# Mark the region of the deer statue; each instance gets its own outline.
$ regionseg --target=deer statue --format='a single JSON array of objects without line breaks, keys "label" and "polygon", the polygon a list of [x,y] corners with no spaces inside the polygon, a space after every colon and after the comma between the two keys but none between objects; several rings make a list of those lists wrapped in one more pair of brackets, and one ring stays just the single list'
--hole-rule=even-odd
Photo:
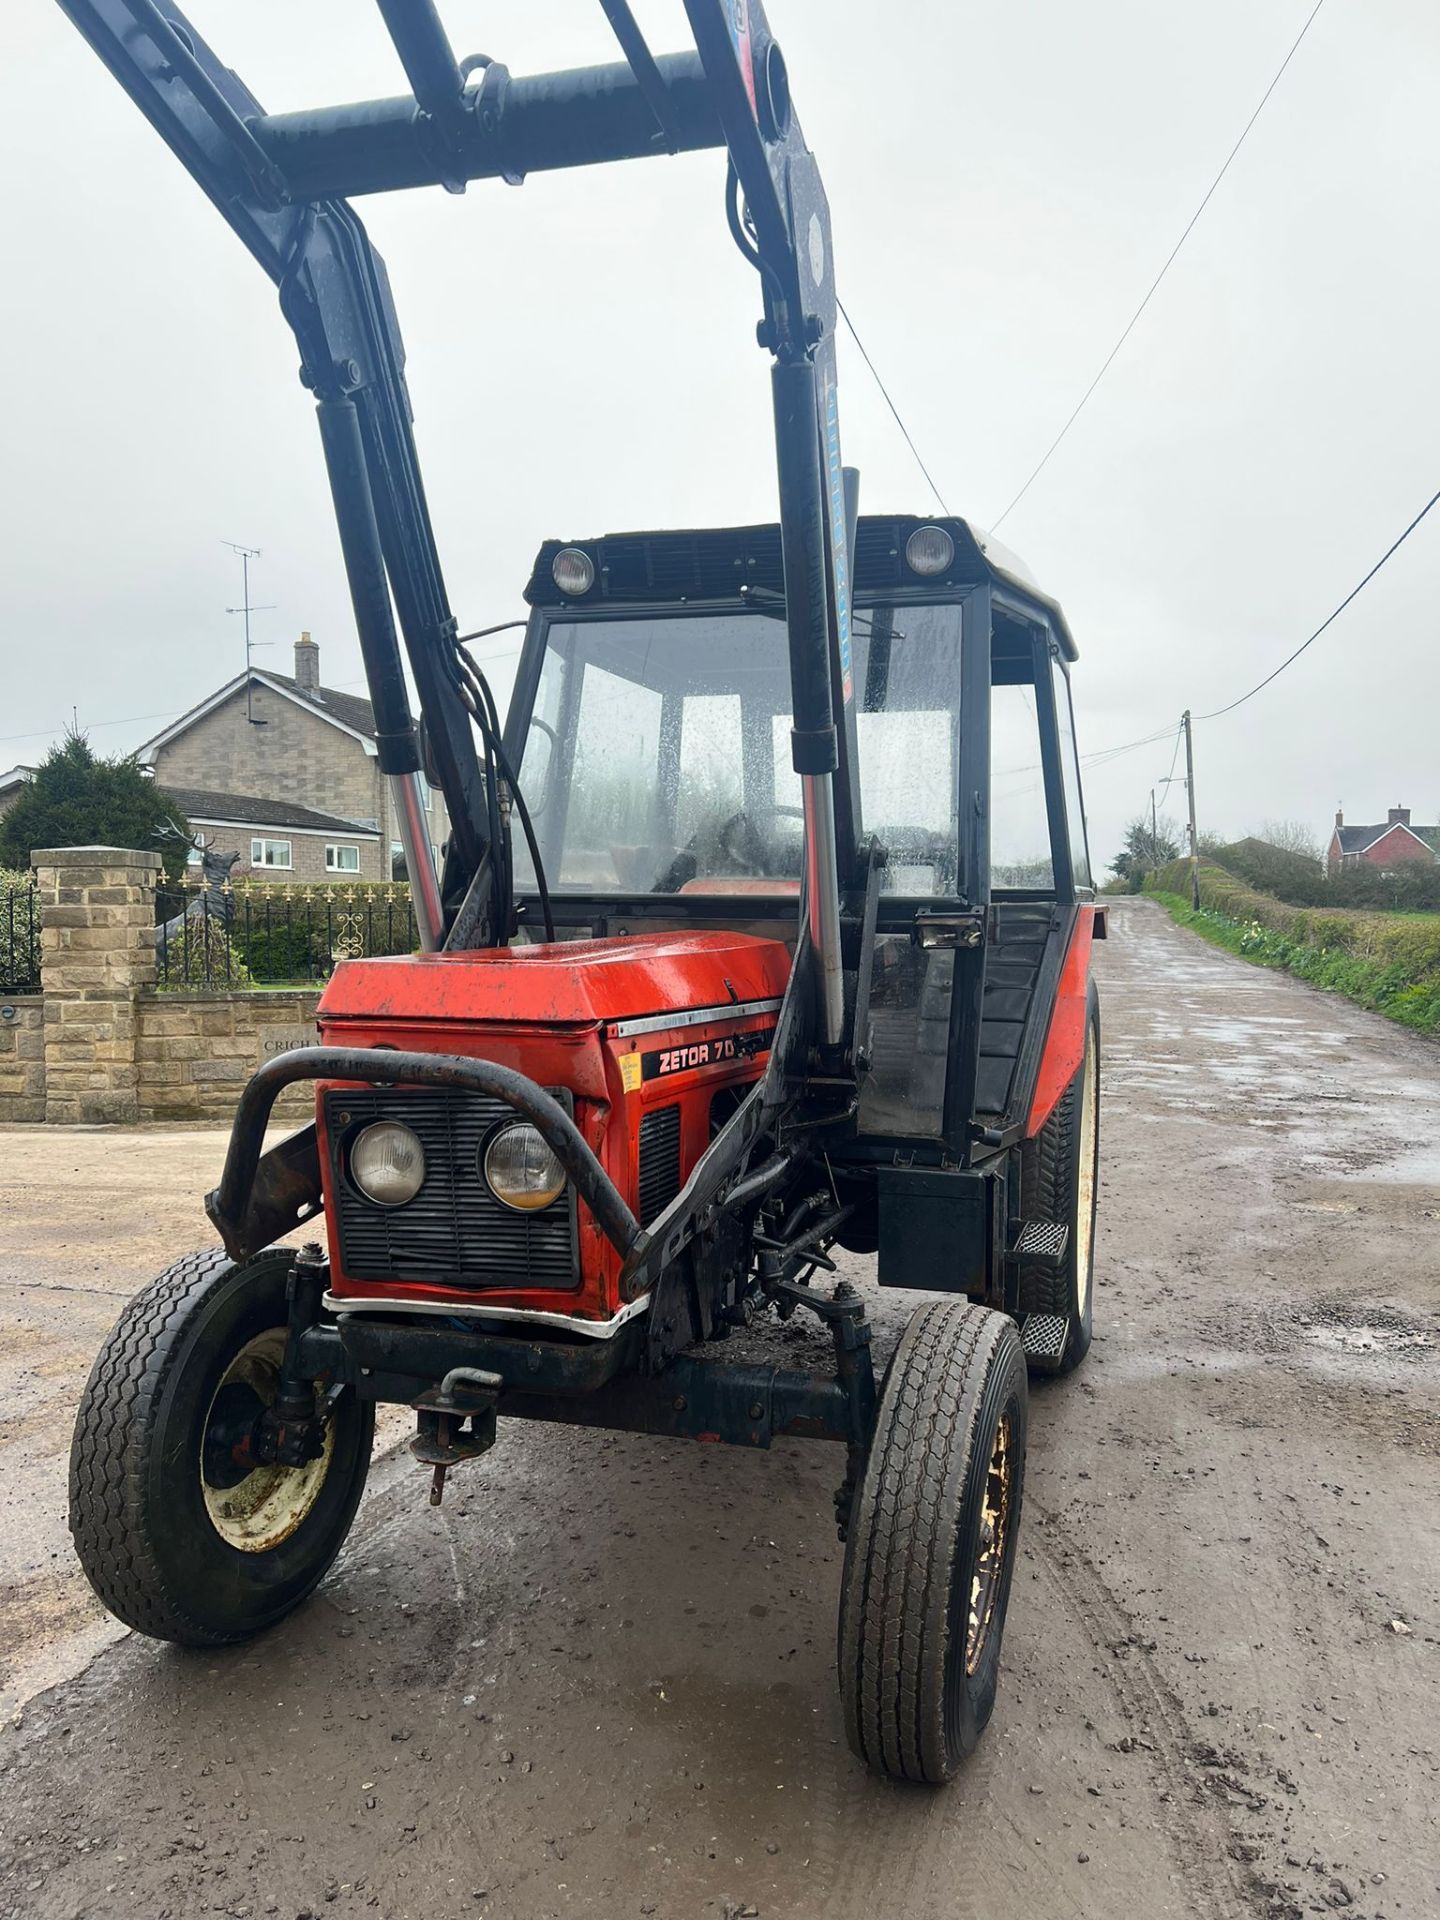
[{"label": "deer statue", "polygon": [[184,937],[186,921],[213,924],[228,932],[234,917],[234,896],[230,884],[230,874],[241,857],[240,852],[221,853],[216,851],[214,842],[201,836],[192,842],[175,829],[169,829],[170,833],[200,847],[202,884],[179,912],[161,923],[160,938],[162,948]]}]

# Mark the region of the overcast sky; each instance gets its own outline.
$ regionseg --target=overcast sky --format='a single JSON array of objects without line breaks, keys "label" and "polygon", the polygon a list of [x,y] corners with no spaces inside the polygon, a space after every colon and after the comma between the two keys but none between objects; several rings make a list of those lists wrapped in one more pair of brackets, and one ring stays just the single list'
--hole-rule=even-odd
[{"label": "overcast sky", "polygon": [[[1083,654],[1075,681],[1083,752],[1124,742],[1239,695],[1311,631],[1440,485],[1440,10],[1432,0],[1329,0],[1155,299],[1064,444],[1002,530],[1065,609]],[[49,0],[22,0],[0,72],[0,309],[8,416],[0,481],[0,768],[39,757],[74,708],[100,750],[130,749],[241,667],[239,568],[223,539],[264,549],[251,577],[260,664],[286,670],[300,628],[319,640],[327,685],[361,678],[311,406],[268,280]],[[980,7],[969,0],[769,0],[803,122],[828,184],[841,292],[953,512],[990,525],[1031,469],[1122,330],[1302,25],[1313,0],[1016,0]],[[759,295],[724,228],[721,155],[710,153],[561,175],[361,201],[399,300],[422,457],[452,600],[464,628],[517,616],[533,552],[544,536],[768,518],[776,513],[766,357],[753,345]],[[1232,836],[1271,818],[1374,820],[1398,802],[1428,822],[1440,814],[1439,508],[1362,598],[1278,683],[1234,716],[1196,729],[1200,825]],[[272,111],[404,90],[376,11],[354,0],[192,0],[194,21]],[[484,51],[523,73],[617,57],[594,0],[451,0],[441,7],[458,52]],[[850,341],[841,337],[842,434],[868,509],[930,511],[929,493]],[[1171,762],[1168,742],[1091,770],[1091,841],[1102,862]],[[686,44],[680,0],[650,0],[636,9],[657,50]]]}]

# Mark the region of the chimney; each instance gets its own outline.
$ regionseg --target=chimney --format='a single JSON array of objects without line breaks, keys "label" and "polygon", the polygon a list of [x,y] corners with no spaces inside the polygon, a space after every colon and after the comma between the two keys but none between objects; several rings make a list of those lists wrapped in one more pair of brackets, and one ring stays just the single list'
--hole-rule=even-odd
[{"label": "chimney", "polygon": [[1393,807],[1389,809],[1388,822],[1389,826],[1403,825],[1408,827],[1410,823],[1410,808]]},{"label": "chimney", "polygon": [[1338,806],[1335,815],[1335,827],[1339,829],[1344,827],[1343,810]]},{"label": "chimney", "polygon": [[294,648],[294,677],[300,690],[308,695],[315,696],[319,691],[319,646],[312,639],[309,631],[303,631]]}]

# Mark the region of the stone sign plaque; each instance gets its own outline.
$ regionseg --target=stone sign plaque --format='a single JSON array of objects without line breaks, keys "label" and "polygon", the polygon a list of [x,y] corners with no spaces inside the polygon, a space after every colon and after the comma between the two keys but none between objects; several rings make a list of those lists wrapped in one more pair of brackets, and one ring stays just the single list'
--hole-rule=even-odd
[{"label": "stone sign plaque", "polygon": [[262,1060],[271,1058],[292,1050],[319,1045],[319,1036],[315,1026],[306,1024],[262,1027],[258,1030],[259,1047]]}]

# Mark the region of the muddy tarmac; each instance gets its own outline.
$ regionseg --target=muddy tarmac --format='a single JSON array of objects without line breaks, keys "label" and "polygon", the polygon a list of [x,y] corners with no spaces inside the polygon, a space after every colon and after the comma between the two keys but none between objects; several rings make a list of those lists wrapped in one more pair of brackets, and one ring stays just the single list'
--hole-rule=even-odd
[{"label": "muddy tarmac", "polygon": [[[281,1915],[547,1920],[547,1916],[939,1920],[1346,1915],[1384,1920],[1440,1914],[1440,1687],[1440,1049],[1339,1001],[1201,946],[1145,902],[1120,902],[1099,958],[1106,1050],[1095,1348],[1078,1376],[1034,1390],[1025,1517],[997,1713],[980,1752],[955,1786],[938,1794],[870,1779],[845,1748],[832,1670],[840,1552],[830,1516],[839,1455],[795,1441],[759,1454],[505,1422],[494,1452],[456,1474],[439,1511],[388,1424],[351,1542],[313,1601],[264,1639],[218,1655],[183,1653],[111,1629],[70,1560],[62,1515],[69,1422],[92,1352],[129,1290],[205,1235],[198,1203],[224,1148],[215,1133],[3,1131],[0,1182],[0,1915],[36,1920]],[[874,1294],[882,1351],[912,1303]],[[785,1357],[805,1338],[793,1325],[772,1334]]]}]

